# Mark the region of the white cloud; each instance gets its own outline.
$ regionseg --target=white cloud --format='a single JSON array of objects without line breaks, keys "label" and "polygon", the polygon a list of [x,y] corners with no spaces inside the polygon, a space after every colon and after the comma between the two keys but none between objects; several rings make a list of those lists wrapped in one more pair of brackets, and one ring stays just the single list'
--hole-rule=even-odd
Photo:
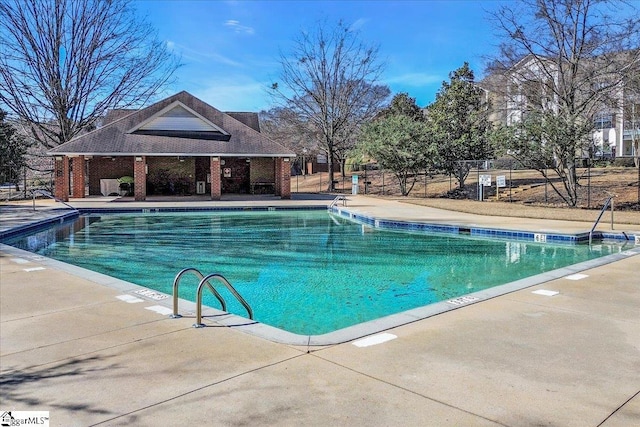
[{"label": "white cloud", "polygon": [[242,64],[216,52],[208,50],[204,51],[196,50],[176,43],[172,41],[167,41],[167,48],[179,55],[188,61],[202,63],[213,61],[219,63],[236,67],[242,67]]},{"label": "white cloud", "polygon": [[244,34],[253,35],[255,32],[254,28],[242,25],[241,25],[239,21],[235,20],[228,20],[223,24],[227,27],[231,29],[236,33]]},{"label": "white cloud", "polygon": [[366,23],[369,20],[365,18],[360,18],[358,19],[350,25],[349,30],[353,31],[357,31],[361,29]]},{"label": "white cloud", "polygon": [[388,84],[399,84],[418,87],[427,85],[431,85],[435,83],[440,83],[443,79],[443,77],[438,75],[425,73],[406,73],[400,75],[392,76],[385,79],[384,78],[384,82]]}]

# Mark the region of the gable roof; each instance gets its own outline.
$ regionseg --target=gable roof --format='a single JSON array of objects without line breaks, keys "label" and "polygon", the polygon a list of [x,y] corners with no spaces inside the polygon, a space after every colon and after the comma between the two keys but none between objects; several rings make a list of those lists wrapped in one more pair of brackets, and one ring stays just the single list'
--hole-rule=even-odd
[{"label": "gable roof", "polygon": [[136,111],[138,111],[134,109],[112,109],[111,111],[110,109],[102,120],[102,126],[112,122],[121,118]]},{"label": "gable roof", "polygon": [[[107,123],[102,127],[86,134],[77,137],[68,142],[50,150],[49,155],[109,155],[113,156],[132,155],[165,156],[181,155],[192,156],[214,156],[271,157],[295,157],[294,153],[280,144],[273,141],[258,131],[257,115],[253,113],[224,113],[209,105],[185,91],[183,91],[143,109],[132,111],[120,110],[114,120]],[[243,120],[235,119],[234,114]],[[255,122],[251,116],[255,116]]]},{"label": "gable roof", "polygon": [[250,112],[225,112],[229,115],[239,121],[250,127],[258,132],[261,132],[258,113]]}]

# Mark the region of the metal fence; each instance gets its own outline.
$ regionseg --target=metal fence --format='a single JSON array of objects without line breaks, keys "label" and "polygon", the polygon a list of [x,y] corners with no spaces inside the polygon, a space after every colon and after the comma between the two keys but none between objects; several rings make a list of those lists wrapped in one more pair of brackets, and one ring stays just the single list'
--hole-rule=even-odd
[{"label": "metal fence", "polygon": [[45,190],[51,192],[53,189],[53,175],[51,171],[42,172],[29,170],[27,168],[23,168],[17,172],[11,168],[7,167],[0,171],[0,200],[4,201],[17,200],[22,200],[31,199],[33,191],[40,190]]},{"label": "metal fence", "polygon": [[[459,184],[455,177],[447,174],[432,174],[422,171],[410,177],[415,182],[408,196],[415,198],[434,198],[443,197],[460,199],[490,201],[496,200],[509,202],[555,204],[560,205],[566,204],[554,190],[552,184],[562,189],[563,183],[549,171],[550,181],[546,180],[539,171],[516,168],[508,162],[496,164],[488,161],[479,163],[468,172],[463,189],[459,188]],[[391,171],[382,169],[362,168],[346,168],[346,173],[338,172],[334,174],[334,192],[342,194],[359,194],[400,197],[401,193],[397,178]],[[579,180],[578,193],[580,207],[599,208],[610,193],[610,182],[602,178],[608,174],[627,172],[633,173],[635,168],[619,168],[614,171],[610,168],[588,166],[578,169]],[[309,175],[298,175],[292,176],[291,188],[294,193],[317,192],[328,192],[329,182],[329,173],[323,172]]]}]

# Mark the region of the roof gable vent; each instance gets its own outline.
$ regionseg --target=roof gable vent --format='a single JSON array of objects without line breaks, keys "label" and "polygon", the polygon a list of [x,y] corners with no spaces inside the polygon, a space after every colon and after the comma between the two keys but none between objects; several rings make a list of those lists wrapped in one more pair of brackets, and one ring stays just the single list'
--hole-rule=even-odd
[{"label": "roof gable vent", "polygon": [[160,111],[127,132],[135,134],[189,138],[220,140],[228,141],[231,135],[221,128],[179,101],[175,101]]},{"label": "roof gable vent", "polygon": [[189,110],[182,105],[175,105],[174,107],[164,112],[153,117],[134,130],[149,131],[175,131],[198,132],[214,132],[227,133],[220,128],[196,113]]}]

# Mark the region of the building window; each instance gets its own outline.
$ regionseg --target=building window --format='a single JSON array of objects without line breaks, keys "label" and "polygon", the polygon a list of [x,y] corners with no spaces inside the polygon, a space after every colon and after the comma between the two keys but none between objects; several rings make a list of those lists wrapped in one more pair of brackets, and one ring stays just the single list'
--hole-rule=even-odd
[{"label": "building window", "polygon": [[596,129],[606,129],[613,128],[613,121],[614,123],[613,115],[610,113],[599,113],[595,116],[594,121],[594,125]]}]

